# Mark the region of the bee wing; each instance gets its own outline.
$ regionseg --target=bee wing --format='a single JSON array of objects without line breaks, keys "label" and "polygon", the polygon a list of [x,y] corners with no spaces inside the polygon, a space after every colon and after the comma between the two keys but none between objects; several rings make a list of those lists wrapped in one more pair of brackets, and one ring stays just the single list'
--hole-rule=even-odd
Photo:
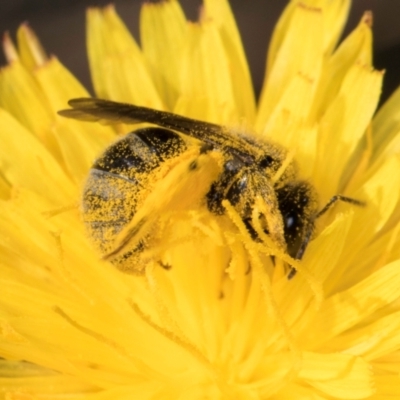
[{"label": "bee wing", "polygon": [[68,104],[73,108],[59,111],[59,115],[69,118],[92,122],[108,120],[128,124],[134,124],[142,122],[151,123],[165,128],[172,129],[205,142],[209,143],[218,147],[230,146],[236,148],[240,148],[239,143],[234,143],[235,141],[239,142],[239,138],[233,138],[222,126],[181,116],[172,113],[134,105],[93,98],[77,98],[69,101]]}]

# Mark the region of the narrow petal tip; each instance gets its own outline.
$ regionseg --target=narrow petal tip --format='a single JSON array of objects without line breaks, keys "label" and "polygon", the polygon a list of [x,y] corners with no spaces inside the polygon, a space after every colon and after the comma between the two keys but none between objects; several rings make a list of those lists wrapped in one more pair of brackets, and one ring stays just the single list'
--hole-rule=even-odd
[{"label": "narrow petal tip", "polygon": [[11,63],[18,60],[19,58],[18,53],[8,31],[5,31],[3,35],[2,42],[3,52],[8,63]]},{"label": "narrow petal tip", "polygon": [[372,28],[373,24],[373,15],[372,11],[365,11],[362,17],[362,22],[368,26],[370,28]]}]

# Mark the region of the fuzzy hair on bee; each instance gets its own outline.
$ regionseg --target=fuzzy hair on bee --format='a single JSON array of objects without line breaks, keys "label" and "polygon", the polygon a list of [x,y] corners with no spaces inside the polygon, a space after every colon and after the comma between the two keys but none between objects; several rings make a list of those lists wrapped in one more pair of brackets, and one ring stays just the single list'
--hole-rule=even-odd
[{"label": "fuzzy hair on bee", "polygon": [[[254,241],[260,241],[260,227],[278,249],[284,252],[294,259],[301,259],[312,236],[316,218],[323,214],[338,200],[360,205],[359,200],[337,195],[319,212],[317,191],[309,182],[299,179],[298,168],[293,160],[288,161],[287,150],[277,144],[243,133],[234,132],[223,126],[193,119],[168,112],[95,98],[79,98],[68,101],[71,108],[58,112],[62,116],[88,122],[105,121],[128,124],[147,123],[153,126],[135,130],[110,145],[94,163],[89,173],[82,195],[83,218],[90,235],[99,246],[104,258],[126,272],[143,273],[143,263],[125,262],[141,255],[160,215],[170,212],[188,210],[203,202],[211,213],[222,216],[225,212],[224,203],[229,202],[239,216]],[[262,205],[256,218],[253,211],[261,199]],[[293,268],[287,277],[295,276]]]}]

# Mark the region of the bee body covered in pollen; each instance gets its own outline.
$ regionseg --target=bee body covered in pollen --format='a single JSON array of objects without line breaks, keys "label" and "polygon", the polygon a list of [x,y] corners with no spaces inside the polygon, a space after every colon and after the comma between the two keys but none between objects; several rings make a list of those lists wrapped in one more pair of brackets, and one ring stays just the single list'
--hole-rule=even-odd
[{"label": "bee body covered in pollen", "polygon": [[134,257],[140,257],[152,236],[159,213],[186,210],[202,202],[214,214],[221,215],[225,213],[225,201],[230,203],[242,220],[253,240],[260,241],[263,234],[267,235],[276,246],[294,258],[301,258],[312,232],[317,208],[317,196],[312,184],[299,179],[295,163],[288,159],[287,151],[279,145],[247,135],[237,133],[218,125],[144,107],[91,98],[72,99],[68,104],[73,108],[59,112],[62,116],[87,121],[103,120],[126,123],[148,123],[156,126],[142,128],[128,134],[113,144],[96,160],[91,169],[83,192],[83,217],[91,236],[99,246],[104,256],[121,269],[140,274],[142,266],[130,271],[125,262]]}]

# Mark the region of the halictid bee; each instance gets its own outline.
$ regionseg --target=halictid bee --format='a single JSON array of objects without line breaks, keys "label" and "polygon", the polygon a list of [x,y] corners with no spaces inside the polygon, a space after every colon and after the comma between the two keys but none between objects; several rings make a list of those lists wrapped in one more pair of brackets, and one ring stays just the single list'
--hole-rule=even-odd
[{"label": "halictid bee", "polygon": [[[360,201],[339,195],[334,196],[322,210],[317,211],[317,193],[311,184],[298,178],[297,167],[293,161],[287,161],[287,151],[276,144],[230,130],[225,127],[158,110],[94,98],[79,98],[68,101],[72,109],[59,111],[61,116],[86,121],[105,120],[130,124],[148,123],[156,126],[134,130],[111,145],[93,164],[83,192],[83,218],[91,236],[99,246],[105,258],[127,272],[140,273],[144,263],[138,263],[134,270],[126,266],[125,261],[141,254],[146,249],[146,242],[157,217],[157,212],[174,208],[179,211],[200,197],[212,213],[222,215],[225,211],[224,202],[228,201],[240,217],[253,240],[259,241],[260,226],[276,246],[295,259],[301,259],[313,233],[315,220],[339,200],[361,205]],[[254,209],[261,199],[262,205],[255,220]],[[296,272],[292,269],[289,273],[289,279]]]}]

